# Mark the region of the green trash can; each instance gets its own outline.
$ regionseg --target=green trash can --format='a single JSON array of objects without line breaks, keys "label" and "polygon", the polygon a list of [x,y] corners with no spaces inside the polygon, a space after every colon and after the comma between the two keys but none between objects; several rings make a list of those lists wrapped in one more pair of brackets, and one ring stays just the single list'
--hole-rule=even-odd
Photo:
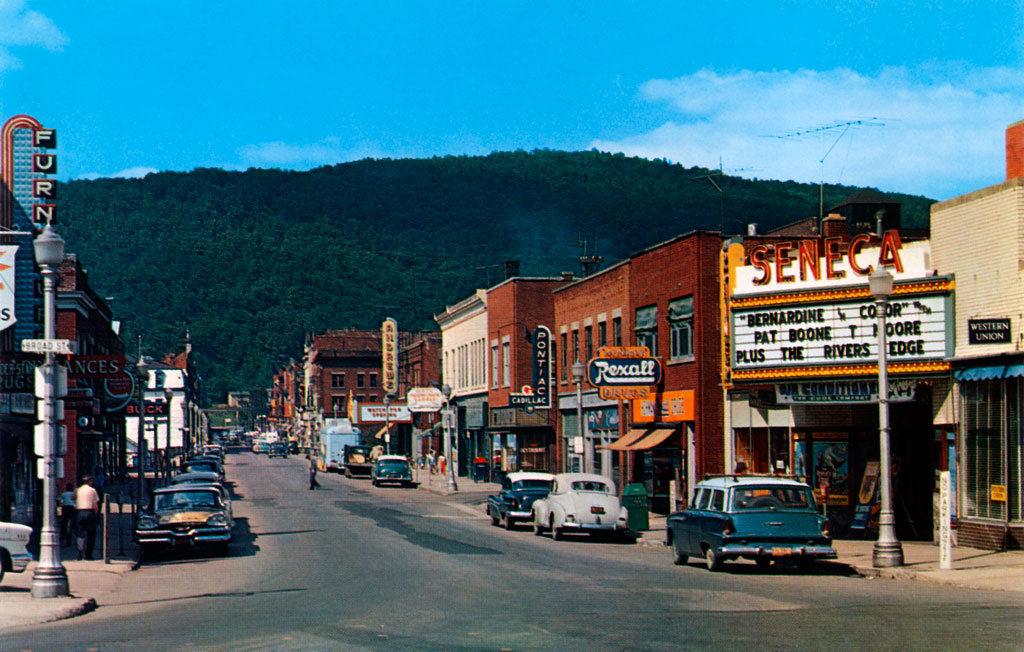
[{"label": "green trash can", "polygon": [[623,491],[622,500],[622,505],[627,509],[628,513],[627,525],[630,531],[645,531],[649,529],[649,514],[648,499],[644,484],[636,483],[627,485]]}]

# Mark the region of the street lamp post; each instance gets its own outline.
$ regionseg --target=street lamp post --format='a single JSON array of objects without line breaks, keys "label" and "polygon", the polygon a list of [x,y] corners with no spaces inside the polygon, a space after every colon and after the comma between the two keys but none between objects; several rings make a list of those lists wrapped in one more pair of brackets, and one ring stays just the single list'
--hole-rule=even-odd
[{"label": "street lamp post", "polygon": [[143,505],[142,501],[145,493],[145,483],[146,439],[144,418],[145,412],[144,408],[145,392],[149,377],[149,372],[141,353],[136,366],[136,379],[139,387],[138,402],[137,453],[137,477],[136,518]]},{"label": "street lamp post", "polygon": [[389,393],[384,395],[386,424],[385,433],[385,452],[390,455],[390,410],[391,394]]},{"label": "street lamp post", "polygon": [[172,418],[171,413],[172,401],[174,394],[172,389],[165,386],[164,391],[164,395],[166,403],[167,417],[167,445],[164,451],[164,458],[165,480],[169,482],[171,475],[170,457]]},{"label": "street lamp post", "polygon": [[877,319],[879,431],[880,459],[881,510],[879,517],[879,535],[873,549],[873,567],[884,568],[902,566],[904,561],[902,548],[896,534],[895,521],[892,505],[892,490],[889,417],[888,358],[886,323],[886,308],[893,291],[893,277],[880,264],[869,278],[870,292],[875,301]]},{"label": "street lamp post", "polygon": [[577,394],[577,429],[584,447],[584,457],[583,472],[590,473],[592,469],[592,464],[590,448],[587,443],[582,420],[582,382],[584,371],[584,364],[577,358],[571,368],[574,383],[576,384]]},{"label": "street lamp post", "polygon": [[452,392],[452,388],[446,384],[442,386],[442,391],[445,401],[445,406],[443,416],[444,448],[444,452],[447,468],[448,492],[457,492],[458,490],[454,465],[452,457],[452,427],[454,414],[450,404],[450,399]]},{"label": "street lamp post", "polygon": [[[43,525],[40,534],[40,558],[33,575],[30,594],[35,598],[47,598],[67,596],[69,592],[67,573],[61,562],[58,535],[56,528],[56,481],[60,411],[58,402],[59,378],[65,371],[56,364],[53,351],[45,352],[45,361],[41,373],[37,374],[37,396],[43,399],[41,407],[42,422],[37,427],[37,453],[41,457],[43,476]],[[46,340],[56,340],[55,300],[57,271],[62,261],[65,242],[48,224],[33,243],[36,262],[40,268],[44,284],[44,327]]]}]

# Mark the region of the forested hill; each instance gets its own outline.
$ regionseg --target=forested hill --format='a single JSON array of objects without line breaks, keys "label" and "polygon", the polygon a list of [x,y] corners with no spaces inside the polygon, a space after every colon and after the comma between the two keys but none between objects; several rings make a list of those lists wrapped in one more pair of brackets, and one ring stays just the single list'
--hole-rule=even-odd
[{"label": "forested hill", "polygon": [[[302,172],[251,169],[242,173],[203,168],[187,173],[160,173],[141,178],[65,182],[59,189],[59,231],[90,274],[90,281],[101,296],[112,296],[115,317],[124,321],[123,336],[131,352],[140,333],[148,356],[179,349],[186,327],[190,332],[209,401],[222,401],[226,391],[266,389],[272,371],[290,356],[300,357],[304,334],[332,328],[377,328],[384,316],[394,316],[402,329],[436,328],[432,316],[478,289],[500,281],[502,260],[522,260],[521,276],[539,276],[579,270],[580,242],[609,265],[647,246],[699,228],[741,234],[748,222],[758,222],[761,231],[818,214],[818,185],[715,176],[720,192],[704,177],[709,170],[596,152],[521,151],[478,157],[358,161]],[[893,194],[903,205],[903,226],[926,227],[930,199]],[[825,207],[835,205],[859,189],[853,187],[825,186]]]}]

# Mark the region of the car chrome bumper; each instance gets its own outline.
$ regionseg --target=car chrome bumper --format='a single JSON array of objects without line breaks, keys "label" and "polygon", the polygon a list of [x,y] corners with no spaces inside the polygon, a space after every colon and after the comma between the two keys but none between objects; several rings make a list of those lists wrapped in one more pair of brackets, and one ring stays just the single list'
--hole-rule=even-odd
[{"label": "car chrome bumper", "polygon": [[230,530],[196,529],[188,532],[144,531],[136,533],[136,537],[140,545],[155,544],[186,545],[192,545],[204,543],[218,543],[230,541],[232,534]]},{"label": "car chrome bumper", "polygon": [[510,511],[506,513],[506,518],[510,519],[521,520],[532,520],[533,516],[532,512],[528,511]]},{"label": "car chrome bumper", "polygon": [[618,530],[627,530],[627,525],[614,522],[602,523],[598,524],[594,523],[588,523],[566,522],[562,524],[561,528],[565,530],[578,530],[582,531],[593,530],[603,531]]},{"label": "car chrome bumper", "polygon": [[24,554],[18,554],[10,555],[12,566],[12,572],[23,572],[32,560],[32,556],[29,552]]},{"label": "car chrome bumper", "polygon": [[726,556],[749,557],[768,557],[782,559],[787,557],[798,558],[804,558],[811,557],[819,559],[837,559],[837,551],[832,547],[820,545],[796,544],[761,545],[728,544],[718,549],[719,555]]}]

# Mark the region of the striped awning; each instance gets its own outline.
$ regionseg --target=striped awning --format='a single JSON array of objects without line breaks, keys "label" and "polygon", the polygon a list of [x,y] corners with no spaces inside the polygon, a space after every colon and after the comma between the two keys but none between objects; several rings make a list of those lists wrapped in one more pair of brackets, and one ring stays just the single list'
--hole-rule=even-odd
[{"label": "striped awning", "polygon": [[978,367],[973,367],[954,370],[954,377],[960,381],[979,381],[1000,379],[1007,378],[1024,377],[1024,365],[1016,364],[1018,365],[1005,365]]},{"label": "striped awning", "polygon": [[631,430],[616,441],[606,446],[600,447],[609,450],[629,450],[629,446],[636,442],[645,436],[650,430],[645,429],[643,430]]}]

